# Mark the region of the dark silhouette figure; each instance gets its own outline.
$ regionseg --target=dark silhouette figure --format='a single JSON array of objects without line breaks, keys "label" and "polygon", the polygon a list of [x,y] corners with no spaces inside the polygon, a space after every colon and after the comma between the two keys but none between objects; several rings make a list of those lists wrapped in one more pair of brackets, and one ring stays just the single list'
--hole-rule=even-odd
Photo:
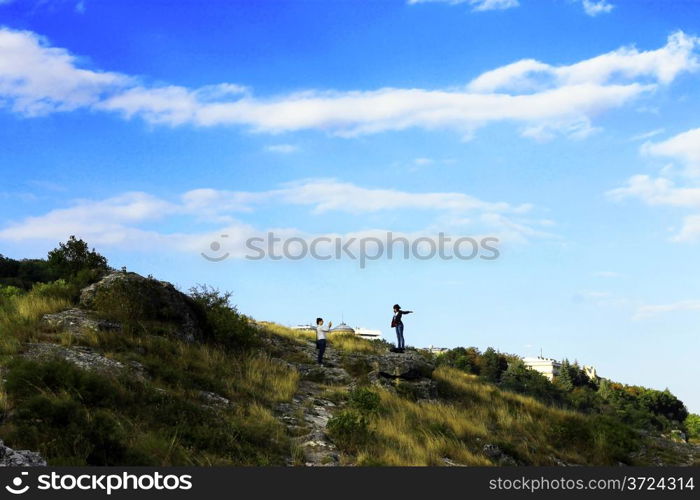
[{"label": "dark silhouette figure", "polygon": [[397,341],[397,350],[403,352],[405,345],[404,336],[403,334],[404,330],[404,326],[402,320],[402,316],[405,314],[409,314],[413,312],[409,310],[402,310],[399,304],[395,304],[393,307],[393,311],[394,313],[391,324],[391,327],[396,329]]}]

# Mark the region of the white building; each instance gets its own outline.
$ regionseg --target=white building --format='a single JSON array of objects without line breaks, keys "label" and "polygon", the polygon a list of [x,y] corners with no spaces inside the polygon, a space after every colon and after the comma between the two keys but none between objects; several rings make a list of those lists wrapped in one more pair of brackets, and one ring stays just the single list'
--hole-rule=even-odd
[{"label": "white building", "polygon": [[535,357],[526,357],[522,359],[526,366],[540,373],[546,377],[551,381],[553,381],[554,377],[558,375],[561,367],[561,363],[551,358]]},{"label": "white building", "polygon": [[[343,322],[331,328],[329,333],[338,333],[353,334],[369,340],[377,340],[382,338],[382,332],[378,330],[369,329],[361,327],[357,327],[353,328]],[[301,325],[292,326],[291,329],[299,331],[305,331],[316,332],[316,326],[309,324],[299,324]]]},{"label": "white building", "polygon": [[382,338],[382,333],[380,330],[376,330],[359,327],[355,327],[354,330],[356,335],[363,338],[370,340],[378,340]]},{"label": "white building", "polygon": [[340,323],[340,324],[330,329],[331,334],[332,333],[341,333],[356,334],[356,330],[352,328],[343,322]]},{"label": "white building", "polygon": [[448,348],[436,347],[432,345],[430,345],[426,350],[431,353],[434,354],[441,354],[448,351],[449,350]]},{"label": "white building", "polygon": [[292,330],[305,331],[309,331],[316,332],[316,327],[312,325],[308,324],[304,325],[298,325],[290,327]]}]

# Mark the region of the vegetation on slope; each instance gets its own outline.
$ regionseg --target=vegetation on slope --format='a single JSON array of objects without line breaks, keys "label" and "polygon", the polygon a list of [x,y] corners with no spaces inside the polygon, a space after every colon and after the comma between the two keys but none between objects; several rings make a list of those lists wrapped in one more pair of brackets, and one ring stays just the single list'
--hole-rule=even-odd
[{"label": "vegetation on slope", "polygon": [[[389,344],[346,335],[332,336],[330,349],[354,381],[349,387],[325,380],[323,371],[300,370],[313,364],[309,350],[313,335],[269,323],[255,323],[231,306],[230,295],[204,286],[191,290],[187,302],[195,314],[200,335],[194,342],[178,336],[183,318],[149,302],[142,289],[132,290],[126,281],[95,301],[97,315],[121,325],[112,331],[86,328],[79,332],[46,323],[41,317],[76,306],[81,289],[111,272],[106,260],[75,237],[50,253],[48,259],[18,261],[0,256],[0,368],[4,382],[0,388],[0,436],[10,447],[37,450],[53,465],[281,465],[298,462],[293,437],[278,416],[279,404],[291,401],[301,383],[317,383],[338,406],[326,430],[343,455],[342,463],[365,465],[464,465],[572,463],[590,464],[646,463],[639,450],[649,446],[649,436],[678,429],[687,433],[691,440],[700,438],[700,417],[688,413],[672,393],[589,379],[577,364],[565,364],[562,375],[553,383],[525,366],[516,358],[492,350],[456,349],[438,357],[412,350],[438,365],[430,382],[436,384],[437,397],[429,400],[418,397],[411,384],[400,380],[388,385],[372,385],[370,358],[385,355]],[[109,369],[90,369],[59,356],[36,356],[40,346],[99,356]],[[146,289],[163,285],[148,277]]]}]

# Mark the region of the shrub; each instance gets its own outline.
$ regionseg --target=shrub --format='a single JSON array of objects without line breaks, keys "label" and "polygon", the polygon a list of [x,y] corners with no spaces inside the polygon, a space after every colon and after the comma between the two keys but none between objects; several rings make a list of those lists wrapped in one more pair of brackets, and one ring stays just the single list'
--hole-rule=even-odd
[{"label": "shrub", "polygon": [[367,418],[356,410],[343,410],[336,414],[328,421],[326,429],[330,437],[337,446],[343,450],[349,452],[355,452],[362,446],[368,442],[371,433],[369,427]]},{"label": "shrub", "polygon": [[700,439],[700,415],[694,414],[689,414],[684,423],[686,428],[688,437],[691,439]]},{"label": "shrub", "polygon": [[66,243],[59,243],[59,246],[48,253],[47,259],[49,268],[60,278],[70,279],[76,277],[81,271],[88,270],[94,270],[100,272],[107,272],[109,269],[106,258],[95,251],[94,249],[90,250],[87,243],[81,239],[76,239],[76,236],[71,236]]},{"label": "shrub", "polygon": [[529,395],[543,402],[550,404],[560,403],[563,398],[563,394],[543,375],[533,370],[526,367],[522,361],[519,360],[511,363],[508,368],[501,376],[501,386],[506,389],[510,390],[517,393]]},{"label": "shrub", "polygon": [[164,389],[136,379],[128,374],[116,377],[93,371],[83,370],[63,360],[40,362],[17,358],[7,366],[5,387],[13,412],[11,418],[2,423],[1,434],[11,447],[36,449],[53,465],[260,465],[281,464],[288,447],[282,425],[268,409],[253,401],[232,409],[213,408],[190,396],[188,391]]},{"label": "shrub", "polygon": [[13,286],[4,286],[0,285],[0,305],[9,301],[15,297],[17,297],[23,294],[23,290],[17,287]]},{"label": "shrub", "polygon": [[199,308],[204,320],[207,339],[225,346],[235,348],[246,348],[254,344],[257,331],[248,318],[238,312],[235,306],[230,303],[232,292],[221,292],[217,289],[204,285],[199,285],[190,289],[190,295]]},{"label": "shrub", "polygon": [[376,393],[366,387],[360,387],[351,391],[348,395],[348,399],[350,406],[366,416],[377,412],[380,406],[380,396]]},{"label": "shrub", "polygon": [[72,301],[76,294],[76,287],[63,279],[60,279],[55,281],[47,283],[35,283],[32,288],[31,292],[36,296],[43,297],[60,299],[68,301]]}]

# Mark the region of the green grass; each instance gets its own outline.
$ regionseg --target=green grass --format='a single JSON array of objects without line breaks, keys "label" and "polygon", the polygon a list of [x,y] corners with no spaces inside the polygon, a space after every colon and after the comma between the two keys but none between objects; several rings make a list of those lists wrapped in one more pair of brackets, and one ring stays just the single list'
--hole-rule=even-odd
[{"label": "green grass", "polygon": [[[45,286],[27,293],[2,299],[0,306],[0,361],[6,382],[0,386],[0,436],[10,447],[37,450],[53,465],[282,465],[289,453],[290,443],[284,427],[273,414],[273,408],[278,402],[290,400],[297,388],[298,373],[265,352],[253,349],[232,348],[229,342],[188,343],[166,333],[175,326],[171,322],[151,320],[146,327],[104,332],[85,331],[78,335],[50,330],[40,323],[41,316],[71,307],[69,301],[48,294]],[[20,357],[26,342],[49,341],[68,347],[85,346],[109,358],[122,362],[126,368],[116,374],[85,370],[61,359],[37,361]],[[214,405],[202,393],[211,392],[229,400],[230,405]],[[218,310],[218,327],[223,328],[230,317]],[[236,323],[242,321],[234,310]]]},{"label": "green grass", "polygon": [[[278,465],[303,463],[303,450],[292,441],[285,426],[273,414],[277,404],[290,401],[298,389],[299,373],[284,360],[303,363],[314,361],[298,347],[315,339],[314,332],[301,332],[270,323],[252,325],[234,309],[226,311],[227,296],[207,295],[203,299],[214,304],[203,317],[212,335],[199,342],[187,342],[171,334],[178,325],[168,318],[143,317],[136,328],[74,334],[56,331],[40,323],[41,316],[70,307],[61,283],[18,294],[7,294],[0,299],[0,362],[6,382],[0,384],[0,436],[10,447],[37,450],[53,465]],[[444,465],[445,459],[465,465],[494,465],[495,461],[484,453],[484,444],[494,444],[520,464],[550,465],[555,461],[593,465],[628,463],[630,454],[640,446],[642,438],[627,425],[611,417],[563,409],[501,388],[460,370],[441,365],[431,376],[438,386],[439,400],[418,401],[407,392],[369,386],[367,357],[386,353],[386,345],[344,334],[330,334],[330,345],[340,356],[341,364],[355,380],[352,388],[320,384],[321,396],[339,405],[327,431],[343,453],[343,462],[362,465]],[[68,348],[84,346],[121,363],[126,368],[108,373],[81,369],[61,359],[37,361],[21,357],[26,343],[51,341]],[[213,393],[228,400],[229,404],[211,402],[203,393]],[[666,459],[672,462],[673,449],[662,449]]]},{"label": "green grass", "polygon": [[40,363],[27,360],[15,360],[9,367],[5,389],[12,402],[14,417],[0,428],[0,432],[10,446],[38,450],[54,465],[261,465],[280,464],[287,451],[288,444],[282,427],[267,408],[254,402],[229,409],[216,409],[201,404],[186,391],[170,390],[126,376],[115,377],[82,370],[62,360]]},{"label": "green grass", "polygon": [[[515,460],[529,465],[552,465],[552,457],[571,463],[586,464],[614,464],[623,459],[638,445],[632,432],[623,425],[610,420],[546,406],[532,398],[503,391],[459,370],[444,367],[437,369],[433,376],[440,384],[442,398],[438,401],[416,402],[384,389],[374,389],[380,398],[379,411],[367,420],[367,430],[359,434],[372,436],[363,443],[339,441],[347,455],[346,460],[364,465],[409,466],[422,465],[443,465],[445,458],[464,465],[493,465],[493,461],[483,453],[483,445],[495,444]],[[359,420],[347,415],[342,423],[346,428],[362,425]]]}]

